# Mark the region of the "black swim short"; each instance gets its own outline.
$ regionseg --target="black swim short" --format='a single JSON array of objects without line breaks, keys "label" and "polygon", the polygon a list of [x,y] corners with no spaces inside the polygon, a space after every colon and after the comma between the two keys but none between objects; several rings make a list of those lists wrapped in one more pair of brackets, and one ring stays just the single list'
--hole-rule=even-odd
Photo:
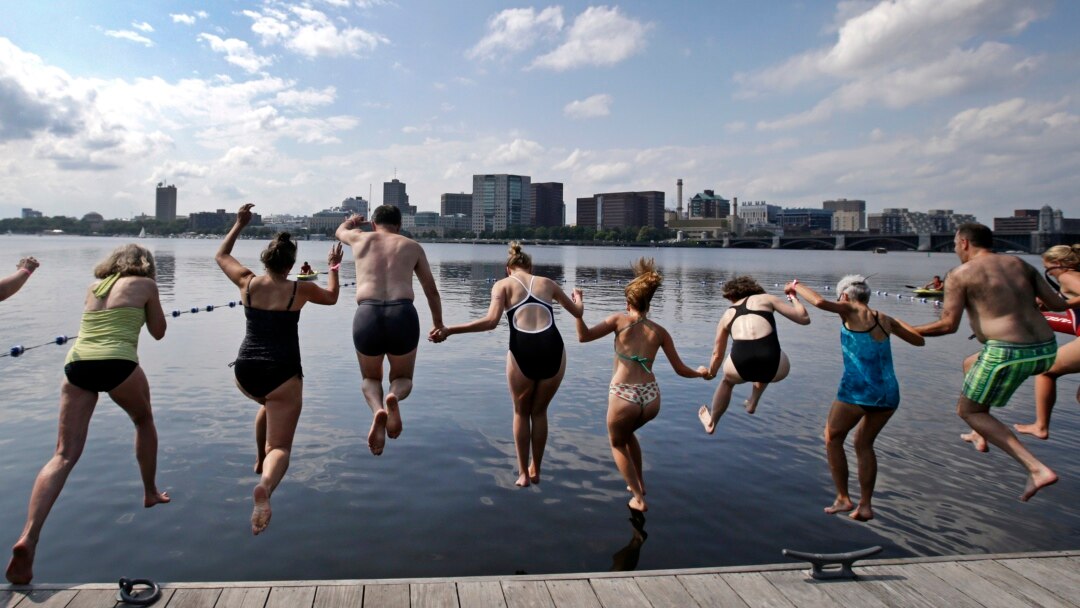
[{"label": "black swim short", "polygon": [[357,352],[367,356],[378,356],[388,354],[396,356],[406,355],[416,349],[419,342],[420,332],[418,316],[412,300],[403,299],[390,301],[372,300],[364,300],[359,303],[355,314],[352,328],[354,345]]},{"label": "black swim short", "polygon": [[138,362],[122,359],[107,359],[105,360],[87,360],[73,361],[65,365],[64,369],[66,377],[71,384],[88,391],[95,392],[108,392],[113,390],[125,381],[138,366]]}]

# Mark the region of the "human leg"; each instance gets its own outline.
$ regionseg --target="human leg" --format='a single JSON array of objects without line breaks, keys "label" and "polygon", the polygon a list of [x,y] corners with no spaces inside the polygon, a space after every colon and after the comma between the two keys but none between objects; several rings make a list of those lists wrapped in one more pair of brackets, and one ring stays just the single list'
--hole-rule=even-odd
[{"label": "human leg", "polygon": [[508,352],[506,372],[508,384],[514,408],[513,423],[513,431],[518,471],[519,475],[515,483],[517,487],[526,487],[530,484],[529,465],[529,459],[531,436],[532,397],[535,390],[535,381],[525,377],[519,368],[512,354]]},{"label": "human leg", "polygon": [[776,373],[770,382],[754,382],[750,398],[744,402],[744,406],[748,414],[754,414],[759,403],[760,398],[769,384],[781,381],[789,375],[790,369],[790,363],[786,353],[781,352],[779,361]]},{"label": "human leg", "polygon": [[530,439],[532,462],[529,468],[529,476],[532,483],[539,483],[541,466],[548,436],[548,426],[547,411],[549,406],[560,386],[565,373],[566,361],[566,355],[564,349],[558,373],[553,377],[536,381],[532,399],[530,423],[531,430]]},{"label": "human leg", "polygon": [[407,398],[413,389],[413,378],[417,349],[416,348],[403,355],[396,355],[388,354],[390,384],[385,403],[388,416],[387,423],[387,435],[392,439],[396,439],[402,433],[402,421],[399,409],[399,402]]},{"label": "human leg", "polygon": [[858,474],[860,489],[860,496],[858,506],[850,517],[859,521],[867,521],[874,518],[871,502],[876,481],[877,465],[874,443],[877,436],[894,413],[896,409],[886,408],[866,408],[864,416],[856,431],[854,442],[857,459]]},{"label": "human leg", "polygon": [[967,396],[960,396],[957,408],[958,414],[970,427],[982,437],[1011,456],[1027,470],[1029,477],[1024,491],[1019,498],[1025,502],[1035,495],[1040,489],[1056,482],[1058,478],[1054,472],[1036,458],[1017,438],[1008,428],[989,413],[989,406],[979,404],[972,401]]},{"label": "human leg", "polygon": [[156,485],[156,468],[158,440],[152,413],[150,391],[146,377],[141,366],[137,366],[124,382],[109,392],[110,397],[127,413],[134,424],[136,430],[135,447],[136,455],[144,488],[144,507],[148,508],[160,503],[166,503],[170,501],[166,492],[158,492]]},{"label": "human leg", "polygon": [[836,496],[833,504],[823,510],[828,514],[851,511],[854,507],[849,494],[849,470],[844,445],[847,436],[850,431],[860,420],[864,415],[860,407],[838,401],[834,401],[828,415],[824,436],[826,447],[827,458],[836,491]]},{"label": "human leg", "polygon": [[729,405],[734,385],[745,382],[738,373],[729,356],[723,363],[723,378],[714,393],[711,410],[706,406],[702,406],[699,410],[699,418],[707,434],[713,434],[720,418],[726,411]]},{"label": "human leg", "polygon": [[1036,421],[1031,424],[1015,424],[1016,431],[1034,436],[1040,439],[1047,439],[1049,435],[1049,424],[1052,410],[1056,402],[1056,379],[1066,374],[1080,373],[1080,338],[1059,348],[1054,365],[1044,374],[1035,377],[1035,393]]},{"label": "human leg", "polygon": [[384,407],[382,385],[381,385],[383,370],[383,356],[368,356],[357,352],[362,378],[362,393],[373,414],[373,418],[368,437],[369,450],[375,455],[381,455],[385,444],[386,434],[387,413]]},{"label": "human leg", "polygon": [[257,535],[266,529],[271,518],[270,497],[282,479],[288,468],[295,431],[302,408],[302,394],[303,380],[297,375],[267,395],[265,408],[266,416],[266,457],[264,461],[264,469],[259,482],[253,490],[254,507],[251,519],[253,534]]},{"label": "human leg", "polygon": [[640,446],[637,447],[637,457],[632,453],[630,445],[637,441],[633,431],[655,417],[659,412],[661,400],[659,396],[643,408],[639,404],[630,402],[615,395],[609,394],[609,404],[607,416],[607,423],[613,458],[633,496],[628,504],[631,508],[640,511],[647,511],[642,483]]},{"label": "human leg", "polygon": [[255,421],[255,436],[257,452],[257,461],[253,471],[257,474],[261,474],[266,454],[265,450],[266,440],[266,413],[265,404],[263,403],[257,413]]},{"label": "human leg", "polygon": [[42,468],[35,481],[29,502],[27,519],[23,531],[13,548],[12,557],[6,569],[6,579],[13,584],[28,584],[33,578],[32,570],[35,551],[44,522],[64,486],[66,480],[82,453],[87,436],[89,423],[98,399],[98,394],[77,387],[66,380],[62,382],[57,446],[53,457]]},{"label": "human leg", "polygon": [[[968,433],[961,434],[961,439],[966,442],[971,443],[976,450],[982,452],[987,452],[988,448],[985,439],[977,431],[973,430]],[[979,357],[979,353],[974,353],[963,360],[963,371],[966,377],[972,367],[977,361]]]}]

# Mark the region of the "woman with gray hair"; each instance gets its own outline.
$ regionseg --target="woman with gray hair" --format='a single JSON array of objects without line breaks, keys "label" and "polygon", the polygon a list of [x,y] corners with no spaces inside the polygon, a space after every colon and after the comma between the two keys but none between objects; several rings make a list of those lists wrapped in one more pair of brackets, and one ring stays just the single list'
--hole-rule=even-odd
[{"label": "woman with gray hair", "polygon": [[[794,297],[801,296],[817,308],[841,315],[841,342],[844,364],[844,373],[826,423],[825,434],[827,456],[836,490],[835,502],[824,509],[825,513],[851,512],[851,519],[864,522],[874,518],[871,501],[876,479],[877,467],[874,441],[900,403],[899,386],[893,369],[890,336],[895,335],[914,346],[922,346],[925,340],[908,324],[872,309],[868,306],[870,291],[863,275],[846,275],[837,284],[838,301],[832,302],[795,280],[785,285],[785,292]],[[844,445],[847,434],[857,425],[855,448],[857,458],[860,495],[858,506],[853,503],[848,492],[848,468]]]}]

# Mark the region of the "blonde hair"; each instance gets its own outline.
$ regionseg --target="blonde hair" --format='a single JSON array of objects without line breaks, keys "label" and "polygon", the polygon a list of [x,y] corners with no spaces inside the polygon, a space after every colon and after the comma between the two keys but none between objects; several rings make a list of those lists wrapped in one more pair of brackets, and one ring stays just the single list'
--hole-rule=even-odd
[{"label": "blonde hair", "polygon": [[103,279],[118,273],[121,277],[134,276],[148,277],[156,280],[156,267],[153,255],[149,250],[142,246],[134,243],[130,243],[116,248],[103,260],[96,265],[93,272],[95,277],[99,279]]},{"label": "blonde hair", "polygon": [[532,268],[532,263],[531,256],[523,251],[521,244],[517,241],[511,241],[509,244],[508,256],[506,264],[507,268],[514,268],[516,267],[528,270]]},{"label": "blonde hair", "polygon": [[642,257],[632,265],[636,277],[625,287],[625,294],[627,302],[636,310],[642,313],[648,312],[652,298],[662,282],[662,277],[656,270],[655,259]]},{"label": "blonde hair", "polygon": [[1048,262],[1055,263],[1063,267],[1080,270],[1080,244],[1072,245],[1058,245],[1048,248],[1042,255],[1042,259]]}]

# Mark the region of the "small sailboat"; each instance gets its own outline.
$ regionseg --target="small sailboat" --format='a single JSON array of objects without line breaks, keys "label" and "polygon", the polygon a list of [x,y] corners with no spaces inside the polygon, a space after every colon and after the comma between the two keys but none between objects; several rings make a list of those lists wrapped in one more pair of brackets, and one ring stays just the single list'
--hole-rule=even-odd
[{"label": "small sailboat", "polygon": [[146,238],[146,232],[145,227],[143,227],[138,235],[138,238]]}]

